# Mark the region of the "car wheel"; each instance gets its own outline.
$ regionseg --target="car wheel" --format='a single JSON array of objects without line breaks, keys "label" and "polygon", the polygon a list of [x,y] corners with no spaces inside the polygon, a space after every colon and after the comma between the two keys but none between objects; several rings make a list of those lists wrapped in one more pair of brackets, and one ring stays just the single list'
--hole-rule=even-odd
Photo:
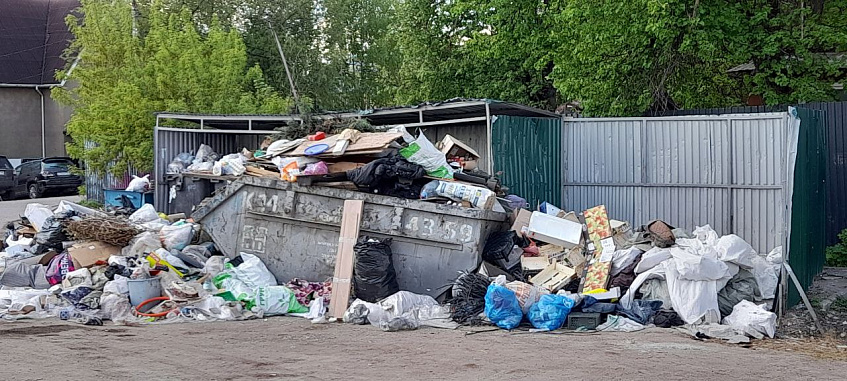
[{"label": "car wheel", "polygon": [[40,198],[42,196],[42,192],[37,184],[31,184],[28,189],[29,189],[29,197],[32,199]]}]

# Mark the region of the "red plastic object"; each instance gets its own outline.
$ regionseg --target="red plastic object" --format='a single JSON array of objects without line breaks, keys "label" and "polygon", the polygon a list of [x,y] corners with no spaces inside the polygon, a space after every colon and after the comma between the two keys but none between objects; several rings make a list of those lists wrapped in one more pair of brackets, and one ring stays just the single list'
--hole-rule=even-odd
[{"label": "red plastic object", "polygon": [[136,314],[140,316],[151,317],[164,317],[169,313],[173,311],[178,310],[178,307],[164,312],[152,314],[148,313],[143,313],[139,311],[140,307],[152,302],[159,301],[166,301],[171,299],[166,296],[161,297],[157,297],[146,300],[136,306],[133,310]]},{"label": "red plastic object", "polygon": [[307,139],[310,141],[317,141],[322,140],[326,138],[326,134],[323,132],[317,132],[317,133],[307,136]]}]

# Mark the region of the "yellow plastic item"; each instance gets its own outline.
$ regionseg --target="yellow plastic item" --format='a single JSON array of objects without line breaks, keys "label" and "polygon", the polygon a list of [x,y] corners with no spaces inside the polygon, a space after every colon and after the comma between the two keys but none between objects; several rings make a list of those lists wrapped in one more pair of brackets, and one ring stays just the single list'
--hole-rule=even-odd
[{"label": "yellow plastic item", "polygon": [[151,268],[155,268],[159,264],[165,265],[167,267],[181,278],[184,277],[184,274],[178,270],[164,259],[154,252],[149,254],[146,258]]}]

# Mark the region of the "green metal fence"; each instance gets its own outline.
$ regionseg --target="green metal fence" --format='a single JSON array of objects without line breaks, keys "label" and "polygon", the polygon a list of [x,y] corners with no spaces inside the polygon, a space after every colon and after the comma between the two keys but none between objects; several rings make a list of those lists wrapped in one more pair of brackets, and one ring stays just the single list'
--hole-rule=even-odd
[{"label": "green metal fence", "polygon": [[[827,188],[826,179],[828,150],[826,129],[826,114],[822,111],[796,107],[797,115],[801,120],[797,150],[797,157],[794,172],[794,182],[792,204],[789,263],[806,291],[812,283],[814,277],[822,271],[825,260],[825,252],[827,217]],[[789,280],[789,293],[787,306],[795,305],[800,301],[799,294]]]},{"label": "green metal fence", "polygon": [[526,198],[533,210],[538,203],[546,201],[561,206],[562,180],[562,121],[556,118],[537,118],[510,116],[497,116],[492,126],[492,147],[494,162],[494,172],[498,174],[503,184],[509,188],[511,193]]}]

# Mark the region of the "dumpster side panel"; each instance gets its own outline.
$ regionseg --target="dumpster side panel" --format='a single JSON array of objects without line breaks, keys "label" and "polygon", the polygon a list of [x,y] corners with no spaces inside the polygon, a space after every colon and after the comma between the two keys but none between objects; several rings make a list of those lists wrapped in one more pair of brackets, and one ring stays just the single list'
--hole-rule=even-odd
[{"label": "dumpster side panel", "polygon": [[[498,215],[499,220],[462,217],[461,213],[445,214],[432,211],[415,209],[403,201],[391,204],[385,203],[391,198],[371,198],[355,191],[306,193],[300,189],[246,184],[218,207],[205,209],[200,220],[218,242],[233,249],[226,255],[235,255],[240,252],[252,253],[261,258],[281,284],[295,277],[316,281],[322,281],[332,277],[337,253],[341,217],[344,199],[365,198],[365,204],[360,235],[393,238],[392,248],[400,289],[436,296],[442,293],[460,271],[470,271],[478,266],[482,242],[492,231],[504,228],[505,215]],[[218,228],[222,222],[232,227]],[[432,209],[428,204],[425,209]]]}]

